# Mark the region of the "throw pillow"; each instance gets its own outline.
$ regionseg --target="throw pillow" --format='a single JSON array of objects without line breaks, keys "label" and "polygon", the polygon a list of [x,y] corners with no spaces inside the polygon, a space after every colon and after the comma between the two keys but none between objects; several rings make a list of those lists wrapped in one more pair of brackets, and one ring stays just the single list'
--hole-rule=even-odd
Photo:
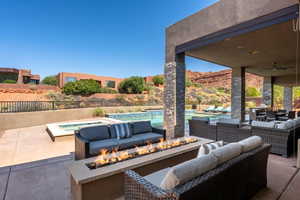
[{"label": "throw pillow", "polygon": [[231,143],[224,146],[214,150],[210,153],[213,154],[218,160],[218,165],[223,163],[235,157],[239,156],[242,152],[242,145],[238,143]]},{"label": "throw pillow", "polygon": [[223,146],[224,146],[224,142],[223,141],[219,141],[217,142],[206,144],[201,145],[200,149],[199,147],[198,156],[196,157],[199,157],[203,155],[209,154],[211,151]]},{"label": "throw pillow", "polygon": [[122,123],[120,124],[115,124],[111,125],[112,131],[114,131],[115,136],[116,134],[117,139],[119,139],[128,138],[132,136],[132,131],[128,123]]},{"label": "throw pillow", "polygon": [[252,150],[262,145],[263,142],[261,137],[257,136],[254,136],[250,137],[246,139],[239,141],[238,143],[242,145],[242,150],[243,152],[247,152]]},{"label": "throw pillow", "polygon": [[185,183],[194,178],[201,175],[210,170],[216,167],[218,162],[217,158],[212,155],[213,154],[207,154],[209,155],[204,155],[198,158],[193,159],[180,164],[173,167],[169,170],[163,179],[160,186],[163,189],[168,190],[172,189],[178,185]]}]

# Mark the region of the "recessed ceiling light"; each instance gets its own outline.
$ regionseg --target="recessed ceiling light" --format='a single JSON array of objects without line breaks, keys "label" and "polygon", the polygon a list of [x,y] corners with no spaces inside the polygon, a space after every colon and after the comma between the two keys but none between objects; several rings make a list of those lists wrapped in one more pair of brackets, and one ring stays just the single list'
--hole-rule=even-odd
[{"label": "recessed ceiling light", "polygon": [[230,41],[232,39],[230,38],[226,38],[225,41]]},{"label": "recessed ceiling light", "polygon": [[242,46],[237,46],[238,49],[244,49],[246,47]]}]

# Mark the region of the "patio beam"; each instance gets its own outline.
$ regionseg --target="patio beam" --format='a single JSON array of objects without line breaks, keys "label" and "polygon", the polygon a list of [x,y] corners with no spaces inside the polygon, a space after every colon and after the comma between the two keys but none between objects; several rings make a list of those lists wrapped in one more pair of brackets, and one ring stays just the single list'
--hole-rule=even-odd
[{"label": "patio beam", "polygon": [[245,67],[241,67],[237,68],[233,68],[232,71],[232,85],[231,102],[231,106],[232,110],[231,117],[234,119],[239,119],[242,121],[246,120],[245,119]]},{"label": "patio beam", "polygon": [[288,111],[292,111],[293,109],[293,87],[285,86],[284,89],[284,97],[283,101],[284,109]]},{"label": "patio beam", "polygon": [[271,77],[264,77],[263,84],[263,103],[268,106],[272,108],[273,108],[273,86],[274,84],[273,77],[269,76]]},{"label": "patio beam", "polygon": [[165,67],[164,103],[164,128],[166,128],[166,137],[168,138],[181,137],[185,135],[185,70],[185,54],[181,53],[176,55],[172,57],[167,57]]}]

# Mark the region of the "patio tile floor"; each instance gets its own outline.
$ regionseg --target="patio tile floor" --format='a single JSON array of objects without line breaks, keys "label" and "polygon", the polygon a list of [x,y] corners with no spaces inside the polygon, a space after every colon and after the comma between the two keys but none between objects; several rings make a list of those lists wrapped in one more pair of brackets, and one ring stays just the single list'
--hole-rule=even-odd
[{"label": "patio tile floor", "polygon": [[[17,200],[21,199],[26,200],[71,200],[69,177],[70,176],[65,166],[73,160],[73,154],[58,157],[9,167],[0,168],[0,200]],[[252,200],[294,200],[299,199],[300,175],[299,171],[293,166],[295,159],[291,158],[288,159],[273,155],[270,155],[268,169],[268,187],[257,194]]]}]

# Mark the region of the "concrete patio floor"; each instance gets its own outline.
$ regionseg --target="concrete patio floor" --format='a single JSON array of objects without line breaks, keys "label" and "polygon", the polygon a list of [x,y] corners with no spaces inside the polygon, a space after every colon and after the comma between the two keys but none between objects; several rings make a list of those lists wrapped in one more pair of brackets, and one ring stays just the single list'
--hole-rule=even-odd
[{"label": "concrete patio floor", "polygon": [[[49,159],[18,165],[0,168],[0,200],[6,200],[71,200],[69,177],[69,174],[66,167],[73,159],[73,154],[67,155]],[[300,196],[300,175],[299,170],[294,167],[295,159],[291,158],[288,159],[273,155],[270,155],[268,167],[268,188],[261,191],[252,199],[255,200],[297,200]]]}]

